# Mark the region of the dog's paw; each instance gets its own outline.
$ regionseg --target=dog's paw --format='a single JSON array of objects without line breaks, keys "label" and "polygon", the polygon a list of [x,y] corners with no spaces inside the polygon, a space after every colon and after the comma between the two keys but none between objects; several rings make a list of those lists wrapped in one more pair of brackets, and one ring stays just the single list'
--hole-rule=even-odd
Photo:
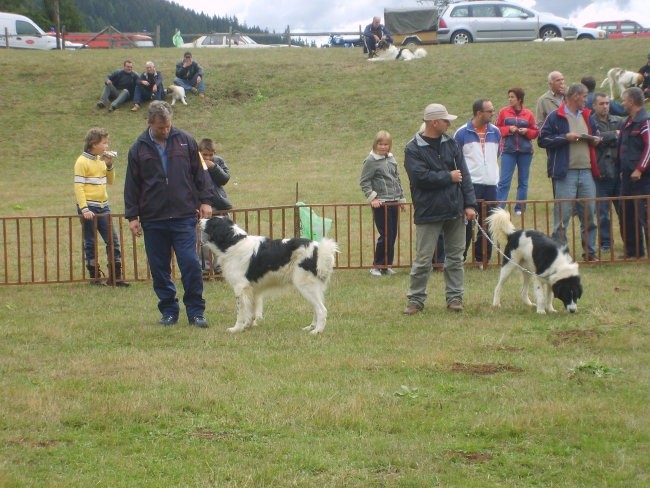
[{"label": "dog's paw", "polygon": [[540,310],[539,308],[537,311],[538,314],[545,315],[546,313],[547,312],[543,309]]},{"label": "dog's paw", "polygon": [[231,327],[226,330],[231,333],[236,333],[240,332],[244,330],[245,329],[236,325],[236,326]]},{"label": "dog's paw", "polygon": [[311,324],[309,326],[303,327],[302,331],[303,330],[305,331],[309,331],[311,332],[315,330],[315,325]]},{"label": "dog's paw", "polygon": [[313,335],[317,335],[321,333],[322,331],[318,329],[315,328],[309,332],[311,333],[309,334]]}]

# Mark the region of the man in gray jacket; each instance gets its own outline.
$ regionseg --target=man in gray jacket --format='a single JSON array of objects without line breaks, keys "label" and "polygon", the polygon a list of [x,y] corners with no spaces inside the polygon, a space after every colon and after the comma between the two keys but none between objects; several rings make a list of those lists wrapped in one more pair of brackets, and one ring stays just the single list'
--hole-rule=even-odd
[{"label": "man in gray jacket", "polygon": [[427,106],[424,111],[424,131],[418,134],[405,146],[405,166],[409,179],[414,211],[414,222],[416,226],[416,254],[410,274],[410,286],[407,294],[408,304],[402,313],[413,316],[422,310],[427,296],[426,289],[432,266],[432,259],[440,233],[444,236],[445,259],[444,269],[446,302],[448,310],[459,312],[463,310],[464,275],[463,254],[465,247],[465,223],[476,218],[476,199],[470,175],[461,150],[455,140],[446,134],[451,120],[455,120],[457,116],[449,114],[444,106],[436,103]]}]

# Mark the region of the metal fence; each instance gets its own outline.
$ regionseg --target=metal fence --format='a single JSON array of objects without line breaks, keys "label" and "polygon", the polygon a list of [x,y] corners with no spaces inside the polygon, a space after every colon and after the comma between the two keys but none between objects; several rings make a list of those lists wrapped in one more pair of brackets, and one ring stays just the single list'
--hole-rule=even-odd
[{"label": "metal fence", "polygon": [[[80,217],[76,215],[60,216],[14,217],[0,217],[0,285],[17,285],[80,282],[89,280],[85,262]],[[236,209],[229,212],[229,216],[250,234],[264,235],[274,239],[298,236],[316,238],[324,234],[338,242],[340,250],[336,263],[337,269],[368,269],[372,267],[377,234],[370,205],[361,203],[352,203]],[[596,203],[603,205],[613,213],[610,228],[613,243],[606,253],[596,240],[597,261],[586,261],[582,254],[580,222],[577,217],[572,218],[565,232],[567,242],[575,260],[592,265],[620,261],[648,261],[642,245],[636,256],[626,256],[621,235],[629,234],[628,239],[648,242],[644,237],[648,227],[646,210],[650,197],[598,198]],[[151,279],[143,241],[132,236],[127,223],[122,214],[111,214],[110,225],[116,229],[121,245],[123,275],[127,281],[142,281]],[[513,215],[514,201],[505,203],[517,228],[536,229],[548,234],[552,234],[554,204],[559,201],[526,201],[526,211],[520,215]],[[404,212],[399,212],[398,231],[393,268],[407,268],[411,266],[415,253],[415,228],[413,224],[413,207],[409,203]],[[483,262],[477,262],[470,246],[466,265],[484,267],[498,265],[503,257],[497,252],[493,252],[492,260],[487,262],[486,242],[483,238]],[[107,254],[112,256],[112,241],[106,249],[100,236],[96,235],[95,254],[100,267],[109,275]],[[615,207],[628,200],[630,205],[621,205],[620,222],[627,222],[626,215],[632,211],[644,218],[636,218],[633,230],[620,224]],[[483,218],[487,215],[488,205],[495,202],[481,202],[479,213]],[[573,214],[585,200],[569,200]],[[602,230],[598,223],[597,232]]]}]

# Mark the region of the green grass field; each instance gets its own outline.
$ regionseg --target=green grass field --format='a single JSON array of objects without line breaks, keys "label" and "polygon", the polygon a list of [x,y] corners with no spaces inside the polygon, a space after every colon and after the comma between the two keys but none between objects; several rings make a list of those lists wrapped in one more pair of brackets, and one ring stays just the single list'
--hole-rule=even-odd
[{"label": "green grass field", "polygon": [[[517,278],[505,285],[500,311],[489,306],[498,269],[466,271],[466,311],[452,315],[444,309],[442,274],[432,273],[430,295],[423,315],[403,317],[408,270],[389,278],[371,279],[366,270],[335,272],[327,297],[329,320],[325,334],[315,338],[299,330],[311,320],[307,304],[293,291],[268,300],[264,326],[235,336],[224,331],[235,322],[233,292],[221,281],[206,282],[207,316],[213,327],[202,331],[180,324],[161,330],[150,283],[137,283],[128,289],[99,289],[85,284],[1,287],[0,306],[0,486],[85,487],[89,486],[306,487],[632,487],[650,485],[649,352],[647,263],[582,267],[585,294],[575,315],[539,316],[519,303]],[[403,147],[419,126],[423,107],[439,101],[466,121],[474,98],[486,96],[502,108],[509,86],[524,86],[529,108],[545,89],[546,72],[559,68],[571,83],[590,73],[600,82],[612,65],[635,69],[644,63],[648,45],[638,40],[544,44],[527,43],[429,47],[427,58],[409,63],[367,63],[358,49],[196,50],[193,56],[207,68],[207,97],[175,110],[174,124],[196,136],[216,138],[234,176],[226,189],[238,208],[293,204],[297,182],[302,200],[312,203],[357,202],[364,199],[358,187],[359,170],[377,130],[386,128],[394,134],[394,153],[401,163]],[[132,113],[125,107],[111,114],[95,109],[103,77],[130,57],[139,69],[151,58],[170,81],[181,49],[34,53],[0,50],[3,95],[0,99],[0,216],[73,215],[72,168],[89,126],[105,126],[112,134],[112,148],[119,152],[117,184],[109,189],[114,212],[122,212],[123,167],[128,148],[145,126],[144,112]],[[536,152],[530,199],[550,198],[543,151]]]}]

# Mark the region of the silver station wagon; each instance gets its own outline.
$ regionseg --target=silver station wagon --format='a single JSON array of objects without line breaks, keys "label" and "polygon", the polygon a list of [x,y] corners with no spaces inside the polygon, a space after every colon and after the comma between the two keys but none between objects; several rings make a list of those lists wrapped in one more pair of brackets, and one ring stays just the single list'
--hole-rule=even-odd
[{"label": "silver station wagon", "polygon": [[438,23],[437,39],[439,43],[465,44],[473,42],[508,41],[526,41],[559,37],[569,40],[577,38],[577,28],[567,19],[548,13],[539,12],[507,1],[492,0],[494,1],[467,1],[449,4],[441,14]]}]

